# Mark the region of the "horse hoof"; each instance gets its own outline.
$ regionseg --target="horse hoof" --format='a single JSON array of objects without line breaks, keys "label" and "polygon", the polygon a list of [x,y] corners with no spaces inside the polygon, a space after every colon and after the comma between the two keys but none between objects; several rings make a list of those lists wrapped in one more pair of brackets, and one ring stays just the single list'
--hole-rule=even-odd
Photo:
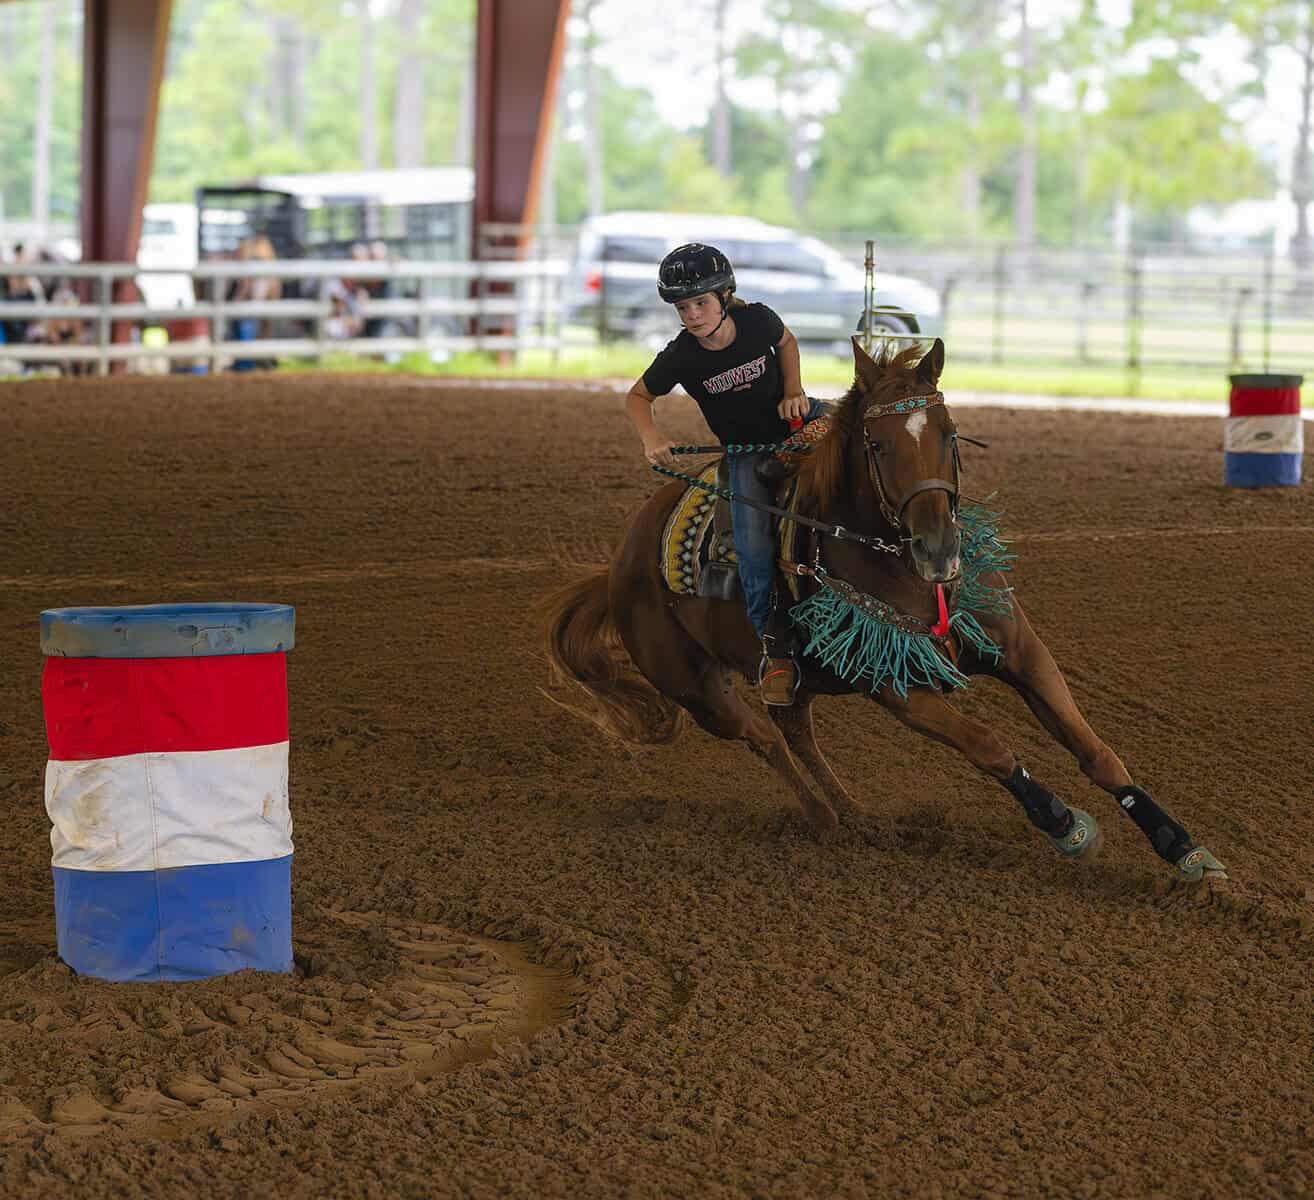
[{"label": "horse hoof", "polygon": [[848,824],[863,821],[870,817],[872,810],[866,803],[850,800],[842,804],[835,804],[835,811],[841,824]]},{"label": "horse hoof", "polygon": [[1048,836],[1051,843],[1064,857],[1070,859],[1095,857],[1103,845],[1103,833],[1095,818],[1084,811],[1070,806],[1073,822],[1067,833],[1061,836]]},{"label": "horse hoof", "polygon": [[806,825],[813,839],[821,845],[827,845],[833,841],[838,833],[840,825],[840,819],[832,809],[818,814],[806,814],[805,819]]},{"label": "horse hoof", "polygon": [[1179,859],[1176,866],[1182,877],[1189,882],[1197,882],[1203,879],[1219,881],[1228,879],[1225,866],[1204,847],[1196,846]]}]

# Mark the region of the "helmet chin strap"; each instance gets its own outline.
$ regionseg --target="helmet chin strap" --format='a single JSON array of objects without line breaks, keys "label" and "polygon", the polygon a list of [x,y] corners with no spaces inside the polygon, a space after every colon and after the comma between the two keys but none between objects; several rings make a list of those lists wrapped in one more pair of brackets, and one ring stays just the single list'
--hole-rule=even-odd
[{"label": "helmet chin strap", "polygon": [[721,318],[716,327],[709,333],[700,337],[700,341],[708,340],[714,337],[724,323],[728,316],[728,307],[724,298],[718,292],[718,298],[721,304]]}]

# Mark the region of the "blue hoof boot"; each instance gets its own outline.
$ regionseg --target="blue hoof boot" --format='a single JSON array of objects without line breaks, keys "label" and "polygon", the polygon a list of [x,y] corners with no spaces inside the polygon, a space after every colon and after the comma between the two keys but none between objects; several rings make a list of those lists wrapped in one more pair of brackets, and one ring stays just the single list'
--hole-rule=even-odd
[{"label": "blue hoof boot", "polygon": [[1185,881],[1196,882],[1202,879],[1223,880],[1228,879],[1225,866],[1204,847],[1196,846],[1179,859],[1176,864],[1178,870]]},{"label": "blue hoof boot", "polygon": [[1093,857],[1103,845],[1103,835],[1098,823],[1093,816],[1075,807],[1069,807],[1074,821],[1066,834],[1059,836],[1046,835],[1053,846],[1066,858]]}]

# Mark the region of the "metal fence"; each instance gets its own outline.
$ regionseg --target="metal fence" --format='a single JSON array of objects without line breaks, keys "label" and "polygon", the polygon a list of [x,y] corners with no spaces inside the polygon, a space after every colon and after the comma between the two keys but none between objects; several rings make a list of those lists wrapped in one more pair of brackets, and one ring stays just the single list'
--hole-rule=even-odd
[{"label": "metal fence", "polygon": [[[81,294],[75,303],[8,302],[0,292],[0,321],[75,321],[81,334],[57,345],[0,345],[0,357],[26,365],[79,364],[104,374],[115,361],[205,362],[214,371],[240,359],[319,358],[334,351],[366,355],[397,355],[415,352],[561,350],[596,344],[597,327],[568,326],[570,231],[500,227],[482,262],[229,261],[205,263],[188,273],[197,301],[183,308],[152,306],[122,294],[123,285],[135,278],[179,274],[120,265],[0,264],[0,284],[15,274],[71,281]],[[877,241],[875,269],[911,276],[935,287],[940,294],[947,342],[956,361],[1157,370],[1269,370],[1308,372],[1314,365],[1314,280],[1268,255],[1202,255],[1144,249],[1122,256],[1106,250],[1028,250],[977,243],[906,243]],[[332,332],[329,284],[333,281],[383,281],[387,295],[366,301],[361,311],[381,336],[337,338]],[[163,345],[114,339],[116,331],[193,321],[192,335]],[[285,282],[283,300],[228,300],[236,280],[272,276]],[[260,320],[262,336],[250,341],[235,336],[239,320]],[[863,244],[834,238],[835,247],[860,266]]]},{"label": "metal fence", "polygon": [[[911,275],[937,288],[955,357],[996,363],[1021,362],[1125,367],[1130,370],[1194,368],[1308,370],[1314,365],[1314,276],[1269,253],[1191,251],[1181,247],[1138,247],[1122,253],[1105,248],[1030,248],[977,242],[913,243],[890,240],[876,243],[877,269]],[[861,243],[836,241],[836,248],[857,262],[861,256]]]},{"label": "metal fence", "polygon": [[[1036,365],[1110,367],[1131,370],[1261,370],[1308,371],[1314,368],[1314,272],[1301,271],[1269,250],[1146,244],[1119,251],[1108,246],[1026,247],[979,239],[933,241],[889,237],[875,239],[875,271],[904,275],[935,287],[940,299],[945,336],[955,360]],[[572,259],[577,231],[570,227],[506,227],[498,227],[502,245],[545,260]],[[605,292],[595,307],[593,324],[600,334],[631,328],[634,319],[627,312],[607,311]],[[864,265],[866,239],[836,235],[822,238],[856,267]],[[771,302],[771,296],[746,294],[745,298]],[[587,331],[566,330],[572,340]]]},{"label": "metal fence", "polygon": [[[538,260],[490,262],[332,262],[296,261],[206,263],[186,272],[141,269],[129,264],[0,264],[0,282],[33,275],[48,284],[67,283],[63,300],[8,300],[0,292],[0,323],[71,323],[77,335],[56,343],[39,340],[0,345],[0,357],[29,366],[83,364],[104,375],[114,363],[157,359],[203,362],[216,371],[238,360],[317,359],[330,352],[370,355],[469,350],[515,351],[560,345],[559,292],[564,263]],[[378,336],[333,337],[333,283],[381,283],[386,295],[367,299],[359,307],[359,317],[380,326]],[[189,280],[195,301],[169,307],[123,296],[128,285],[154,277]],[[239,300],[229,298],[235,280],[278,278],[285,294],[281,299]],[[190,325],[191,333],[166,343],[141,338],[142,329],[153,326],[177,329]],[[260,322],[260,337],[239,338],[240,323],[252,319]]]}]

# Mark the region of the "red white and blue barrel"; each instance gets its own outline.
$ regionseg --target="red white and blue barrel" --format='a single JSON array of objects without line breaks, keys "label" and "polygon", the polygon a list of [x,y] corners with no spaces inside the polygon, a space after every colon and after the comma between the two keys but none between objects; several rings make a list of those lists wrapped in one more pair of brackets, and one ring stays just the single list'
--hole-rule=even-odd
[{"label": "red white and blue barrel", "polygon": [[288,605],[225,603],[55,609],[42,612],[43,704],[50,751],[44,795],[50,820],[58,950],[65,962],[80,973],[116,981],[199,979],[245,969],[292,970],[290,884],[292,829],[288,795],[288,705],[285,655],[294,643],[294,610]]},{"label": "red white and blue barrel", "polygon": [[1303,420],[1301,412],[1300,389],[1303,377],[1298,375],[1239,374],[1230,376],[1231,387],[1228,416],[1225,420],[1225,483],[1231,487],[1298,486],[1301,482],[1303,451]]}]

